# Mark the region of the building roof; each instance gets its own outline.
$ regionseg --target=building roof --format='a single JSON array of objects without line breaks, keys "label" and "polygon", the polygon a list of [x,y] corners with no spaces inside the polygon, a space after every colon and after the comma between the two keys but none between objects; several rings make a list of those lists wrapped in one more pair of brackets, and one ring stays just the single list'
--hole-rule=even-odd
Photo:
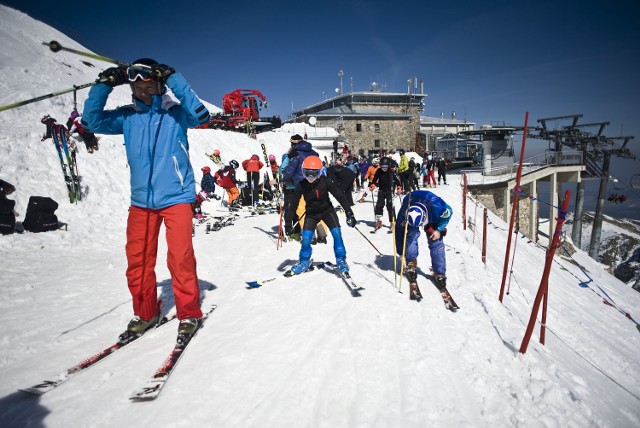
[{"label": "building roof", "polygon": [[[375,109],[364,107],[354,107],[346,105],[339,106],[307,114],[320,118],[336,117],[351,118],[349,117],[369,118],[381,118],[404,119],[408,119],[412,115],[393,112],[387,109]],[[306,114],[297,117],[306,116]]]},{"label": "building roof", "polygon": [[384,105],[407,105],[407,103],[417,107],[422,111],[423,103],[426,94],[391,93],[383,92],[351,92],[328,99],[292,113],[292,117],[289,121],[293,121],[312,116],[320,118],[335,118],[339,117],[346,118],[382,118],[400,120],[411,118],[411,114],[405,114],[397,113],[385,108],[374,109],[370,107],[377,104]]},{"label": "building roof", "polygon": [[470,122],[465,120],[451,119],[435,117],[425,116],[420,116],[420,124],[425,126],[434,125],[451,125],[475,126],[475,122]]}]

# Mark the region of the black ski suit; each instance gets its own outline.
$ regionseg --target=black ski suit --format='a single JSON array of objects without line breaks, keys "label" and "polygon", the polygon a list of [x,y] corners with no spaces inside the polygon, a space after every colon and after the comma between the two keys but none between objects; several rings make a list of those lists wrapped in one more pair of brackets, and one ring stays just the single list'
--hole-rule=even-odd
[{"label": "black ski suit", "polygon": [[340,165],[335,165],[330,167],[326,169],[327,177],[332,181],[333,181],[344,194],[350,207],[354,205],[352,194],[353,189],[353,185],[356,175],[352,170],[347,167]]},{"label": "black ski suit", "polygon": [[383,208],[386,206],[390,223],[393,223],[395,219],[395,213],[393,206],[394,189],[400,185],[400,181],[395,173],[389,168],[385,171],[381,168],[379,168],[374,175],[373,179],[370,182],[370,186],[374,185],[378,187],[378,197],[374,211],[376,216],[381,216],[383,213]]}]

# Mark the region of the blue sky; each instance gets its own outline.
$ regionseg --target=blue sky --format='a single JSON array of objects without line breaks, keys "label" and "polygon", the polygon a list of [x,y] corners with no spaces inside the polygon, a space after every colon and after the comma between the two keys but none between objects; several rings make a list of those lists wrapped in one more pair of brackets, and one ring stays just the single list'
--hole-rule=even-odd
[{"label": "blue sky", "polygon": [[[367,91],[374,80],[388,92],[405,92],[410,76],[422,80],[427,94],[425,115],[450,117],[453,111],[461,118],[481,124],[500,123],[523,125],[525,112],[530,111],[530,125],[536,125],[539,118],[583,113],[582,123],[610,121],[606,136],[635,135],[631,150],[640,157],[639,95],[640,31],[632,1],[585,2],[536,0],[508,1],[319,1],[223,2],[201,1],[182,2],[158,0],[132,8],[132,2],[113,1],[90,5],[75,1],[7,1],[2,2],[56,28],[96,53],[126,61],[148,56],[180,70],[200,97],[219,106],[223,95],[237,88],[260,89],[269,101],[269,110],[262,114],[288,116],[293,108],[298,110],[331,96],[340,84],[338,70],[344,70],[343,90]],[[625,170],[624,182],[638,167],[638,161],[614,161],[615,170]],[[549,143],[529,140],[529,152],[543,151]]]}]

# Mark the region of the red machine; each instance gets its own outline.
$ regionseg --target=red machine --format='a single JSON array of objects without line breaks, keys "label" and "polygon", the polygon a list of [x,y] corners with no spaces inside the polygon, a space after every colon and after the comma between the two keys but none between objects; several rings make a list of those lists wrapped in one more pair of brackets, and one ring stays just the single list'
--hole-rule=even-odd
[{"label": "red machine", "polygon": [[260,119],[260,108],[263,106],[268,109],[268,104],[265,96],[259,90],[243,89],[237,89],[232,92],[224,95],[222,102],[223,112],[212,116],[208,124],[200,127],[204,128],[225,129],[243,131],[264,131],[281,126],[281,121],[279,117],[266,118]]}]

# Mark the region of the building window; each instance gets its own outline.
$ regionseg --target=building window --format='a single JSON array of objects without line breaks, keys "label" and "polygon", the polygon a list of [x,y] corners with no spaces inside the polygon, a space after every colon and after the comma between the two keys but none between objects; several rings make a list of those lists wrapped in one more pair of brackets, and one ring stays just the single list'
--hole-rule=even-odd
[{"label": "building window", "polygon": [[375,139],[374,142],[374,148],[378,148],[379,150],[380,146],[380,139]]},{"label": "building window", "polygon": [[380,133],[380,125],[376,123],[375,125],[374,123],[374,132],[376,133]]},{"label": "building window", "polygon": [[362,125],[359,123],[357,123],[356,126],[356,132],[362,132]]}]

